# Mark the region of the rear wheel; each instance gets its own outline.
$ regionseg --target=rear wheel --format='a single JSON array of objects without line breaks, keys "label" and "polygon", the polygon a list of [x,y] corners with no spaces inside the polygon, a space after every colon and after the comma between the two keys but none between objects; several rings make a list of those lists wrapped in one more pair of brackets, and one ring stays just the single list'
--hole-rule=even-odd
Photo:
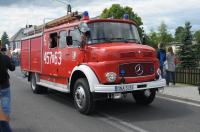
[{"label": "rear wheel", "polygon": [[32,91],[37,94],[46,93],[47,92],[47,88],[37,85],[36,80],[36,74],[34,73],[31,74],[31,78],[30,82]]},{"label": "rear wheel", "polygon": [[132,93],[133,97],[138,105],[139,104],[147,105],[152,103],[155,97],[156,93],[156,89],[151,89],[149,90],[144,90],[136,91]]},{"label": "rear wheel", "polygon": [[94,103],[92,94],[91,94],[88,82],[86,78],[81,78],[77,80],[74,86],[73,97],[74,95],[74,102],[76,109],[80,112],[84,114],[91,114],[93,112],[95,103]]}]

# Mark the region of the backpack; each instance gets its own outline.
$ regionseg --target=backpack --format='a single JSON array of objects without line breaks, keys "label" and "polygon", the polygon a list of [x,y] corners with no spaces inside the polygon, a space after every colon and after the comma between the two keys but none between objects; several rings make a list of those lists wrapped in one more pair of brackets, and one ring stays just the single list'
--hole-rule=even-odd
[{"label": "backpack", "polygon": [[164,67],[163,66],[166,59],[166,53],[165,52],[160,50],[159,52],[159,56],[160,66]]},{"label": "backpack", "polygon": [[5,62],[3,60],[3,55],[4,54],[0,53],[0,85],[4,83],[5,83],[5,82],[7,79],[7,70]]}]

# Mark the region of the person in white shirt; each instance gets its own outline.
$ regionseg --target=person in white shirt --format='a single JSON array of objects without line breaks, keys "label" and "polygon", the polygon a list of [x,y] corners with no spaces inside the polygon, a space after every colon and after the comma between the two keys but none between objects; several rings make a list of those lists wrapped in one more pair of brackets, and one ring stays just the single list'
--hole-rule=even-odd
[{"label": "person in white shirt", "polygon": [[175,55],[173,51],[172,47],[169,47],[167,51],[166,58],[165,66],[166,74],[166,85],[169,85],[170,80],[172,80],[173,85],[175,85],[175,67],[176,69],[175,60]]}]

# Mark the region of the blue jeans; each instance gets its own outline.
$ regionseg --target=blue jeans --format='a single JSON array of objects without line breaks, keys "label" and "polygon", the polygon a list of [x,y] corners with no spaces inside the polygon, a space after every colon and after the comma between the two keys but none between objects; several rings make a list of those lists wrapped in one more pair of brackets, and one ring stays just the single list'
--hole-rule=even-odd
[{"label": "blue jeans", "polygon": [[4,88],[6,89],[1,89],[0,92],[0,100],[2,109],[4,113],[8,116],[10,115],[10,107],[11,99],[10,92],[10,88]]},{"label": "blue jeans", "polygon": [[[11,99],[10,92],[10,88],[8,87],[9,88],[1,89],[0,92],[0,100],[2,109],[4,113],[8,116],[10,115],[10,107]],[[9,122],[5,121],[0,121],[0,132],[12,132],[11,128],[10,127]]]},{"label": "blue jeans", "polygon": [[172,82],[175,86],[175,72],[167,71],[166,69],[166,85],[169,85],[170,80],[172,80]]},{"label": "blue jeans", "polygon": [[163,66],[160,66],[161,74],[162,78],[164,78],[164,73]]},{"label": "blue jeans", "polygon": [[12,129],[10,127],[9,122],[4,121],[0,121],[0,132],[12,132]]}]

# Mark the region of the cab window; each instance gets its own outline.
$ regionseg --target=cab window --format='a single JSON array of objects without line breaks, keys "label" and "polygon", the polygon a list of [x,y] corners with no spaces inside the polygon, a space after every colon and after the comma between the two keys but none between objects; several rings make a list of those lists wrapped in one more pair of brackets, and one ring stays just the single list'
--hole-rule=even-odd
[{"label": "cab window", "polygon": [[69,35],[70,36],[72,36],[72,44],[73,42],[72,46],[74,47],[76,47],[80,46],[81,42],[81,34],[79,30],[77,29],[73,29],[75,30],[70,30]]},{"label": "cab window", "polygon": [[49,37],[50,41],[49,46],[49,48],[56,48],[58,45],[58,33],[56,31],[55,33],[51,33]]},{"label": "cab window", "polygon": [[65,48],[66,46],[66,40],[67,32],[65,31],[61,31],[60,33],[59,44],[59,48]]}]

